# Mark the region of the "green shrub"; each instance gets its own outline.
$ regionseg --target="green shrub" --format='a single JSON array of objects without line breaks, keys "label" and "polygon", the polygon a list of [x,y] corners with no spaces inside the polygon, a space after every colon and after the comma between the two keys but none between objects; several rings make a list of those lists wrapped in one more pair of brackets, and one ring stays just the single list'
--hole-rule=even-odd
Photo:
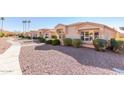
[{"label": "green shrub", "polygon": [[113,37],[110,41],[110,49],[113,50],[113,49],[117,44],[117,42]]},{"label": "green shrub", "polygon": [[33,39],[38,39],[38,37],[33,37]]},{"label": "green shrub", "polygon": [[81,40],[79,39],[73,39],[72,42],[72,46],[77,47],[77,48],[80,47],[81,43]]},{"label": "green shrub", "polygon": [[56,35],[52,35],[51,38],[53,39],[57,39],[57,36]]},{"label": "green shrub", "polygon": [[52,40],[46,40],[45,43],[48,44],[52,44]]},{"label": "green shrub", "polygon": [[50,38],[47,36],[45,36],[45,39]]},{"label": "green shrub", "polygon": [[42,37],[38,37],[39,42],[44,43],[45,41],[46,40]]},{"label": "green shrub", "polygon": [[5,34],[2,32],[0,32],[0,37],[4,37]]},{"label": "green shrub", "polygon": [[52,40],[52,45],[60,45],[60,40],[59,39],[56,39]]},{"label": "green shrub", "polygon": [[117,53],[121,53],[120,54],[124,53],[124,41],[114,41],[116,42],[114,46],[113,47],[113,51]]},{"label": "green shrub", "polygon": [[93,39],[93,44],[96,50],[99,51],[105,51],[106,50],[108,46],[108,42],[106,40],[102,39],[95,39],[94,41]]},{"label": "green shrub", "polygon": [[18,37],[20,38],[24,38],[24,35],[23,34],[19,34]]},{"label": "green shrub", "polygon": [[23,38],[30,39],[32,38],[30,36],[26,36]]},{"label": "green shrub", "polygon": [[64,41],[63,42],[65,46],[72,46],[72,39],[70,38],[66,38],[62,40]]}]

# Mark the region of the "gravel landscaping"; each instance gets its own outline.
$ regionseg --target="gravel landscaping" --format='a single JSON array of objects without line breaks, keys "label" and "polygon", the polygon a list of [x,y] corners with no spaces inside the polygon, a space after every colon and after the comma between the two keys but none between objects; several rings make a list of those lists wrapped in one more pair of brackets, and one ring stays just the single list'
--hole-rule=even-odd
[{"label": "gravel landscaping", "polygon": [[0,54],[4,53],[11,45],[11,44],[7,42],[5,38],[0,38]]},{"label": "gravel landscaping", "polygon": [[57,75],[78,75],[95,74],[106,75],[119,74],[111,69],[116,68],[123,68],[124,66],[124,55],[121,55],[110,52],[98,52],[93,49],[87,48],[77,48],[61,46],[42,45],[39,45],[35,46],[26,46],[21,48],[20,59],[20,64],[22,71],[23,74],[28,75],[44,75],[48,74]]}]

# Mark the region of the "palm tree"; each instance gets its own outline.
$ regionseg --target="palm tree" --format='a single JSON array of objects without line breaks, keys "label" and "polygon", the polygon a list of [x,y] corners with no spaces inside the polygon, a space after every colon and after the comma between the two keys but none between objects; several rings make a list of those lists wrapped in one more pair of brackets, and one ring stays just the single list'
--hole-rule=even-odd
[{"label": "palm tree", "polygon": [[26,21],[22,21],[23,25],[23,33],[25,30],[25,24],[24,26],[25,22]]},{"label": "palm tree", "polygon": [[2,17],[0,18],[1,22],[1,33],[3,30],[3,23],[5,19],[6,18]]},{"label": "palm tree", "polygon": [[22,20],[23,26],[23,33],[27,32],[26,31],[26,27],[27,29],[26,25],[27,21],[25,19],[23,22]]},{"label": "palm tree", "polygon": [[28,25],[28,31],[30,31],[30,25],[31,21],[29,20],[27,21]]}]

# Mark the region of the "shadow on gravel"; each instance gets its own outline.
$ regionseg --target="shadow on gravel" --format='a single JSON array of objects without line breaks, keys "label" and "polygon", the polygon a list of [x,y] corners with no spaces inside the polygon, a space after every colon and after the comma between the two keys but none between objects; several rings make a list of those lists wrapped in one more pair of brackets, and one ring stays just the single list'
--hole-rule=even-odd
[{"label": "shadow on gravel", "polygon": [[123,69],[124,67],[124,56],[122,55],[117,54],[110,52],[98,52],[93,49],[87,48],[77,48],[62,46],[57,46],[47,45],[43,45],[41,46],[37,46],[36,45],[35,50],[55,50],[70,56],[77,60],[80,64],[85,65],[97,67],[101,68],[108,69],[112,70],[112,68],[119,68]]}]

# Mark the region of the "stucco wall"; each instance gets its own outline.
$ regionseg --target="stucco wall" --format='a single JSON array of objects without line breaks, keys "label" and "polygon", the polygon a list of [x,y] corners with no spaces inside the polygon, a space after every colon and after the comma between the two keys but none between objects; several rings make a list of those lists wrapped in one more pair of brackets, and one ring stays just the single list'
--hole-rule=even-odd
[{"label": "stucco wall", "polygon": [[68,26],[66,30],[67,30],[66,38],[80,38],[80,34],[78,32],[78,28],[77,30],[75,26],[69,26],[69,28]]},{"label": "stucco wall", "polygon": [[102,34],[104,36],[101,38],[108,40],[110,40],[112,38],[116,38],[116,34],[117,32],[113,30],[106,27],[105,26]]},{"label": "stucco wall", "polygon": [[68,26],[67,29],[68,34],[66,34],[66,37],[73,38],[80,38],[80,34],[79,34],[78,30],[83,29],[97,28],[99,28],[98,33],[99,31],[99,37],[103,39],[110,40],[112,38],[116,38],[116,33],[118,33],[114,30],[107,27],[103,25],[96,25],[95,23],[95,25],[91,23],[92,24],[83,24],[75,26]]}]

